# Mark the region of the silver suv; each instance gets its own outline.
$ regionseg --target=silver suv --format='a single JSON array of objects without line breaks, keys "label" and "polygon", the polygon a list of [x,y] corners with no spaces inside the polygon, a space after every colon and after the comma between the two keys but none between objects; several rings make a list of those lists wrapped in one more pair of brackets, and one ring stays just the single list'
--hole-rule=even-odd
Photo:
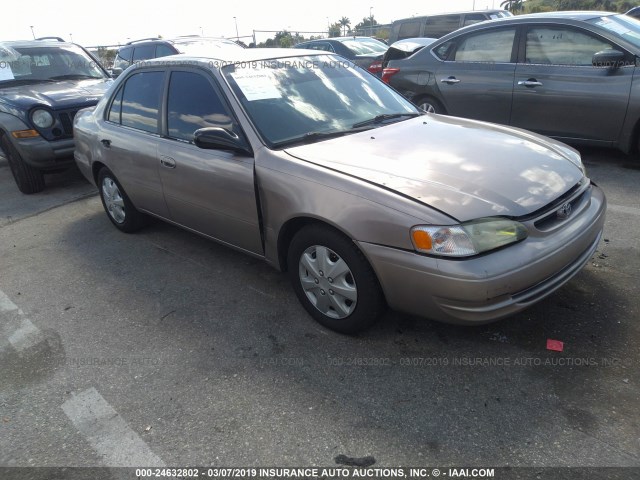
[{"label": "silver suv", "polygon": [[244,48],[237,43],[227,39],[220,38],[193,36],[187,36],[174,39],[146,38],[129,42],[118,50],[113,66],[112,71],[113,76],[116,77],[121,74],[124,70],[134,63],[160,57],[170,56],[182,53],[187,53],[191,55],[199,55],[206,52],[209,56],[214,55],[217,50],[223,48]]}]

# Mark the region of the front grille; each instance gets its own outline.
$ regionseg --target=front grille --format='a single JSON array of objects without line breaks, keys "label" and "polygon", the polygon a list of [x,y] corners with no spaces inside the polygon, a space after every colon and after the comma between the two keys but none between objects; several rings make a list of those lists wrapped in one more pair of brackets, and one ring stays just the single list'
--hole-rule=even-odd
[{"label": "front grille", "polygon": [[75,116],[78,111],[76,108],[75,110],[71,110],[60,112],[58,113],[59,119],[63,129],[63,134],[66,136],[72,136],[73,132],[73,120]]}]

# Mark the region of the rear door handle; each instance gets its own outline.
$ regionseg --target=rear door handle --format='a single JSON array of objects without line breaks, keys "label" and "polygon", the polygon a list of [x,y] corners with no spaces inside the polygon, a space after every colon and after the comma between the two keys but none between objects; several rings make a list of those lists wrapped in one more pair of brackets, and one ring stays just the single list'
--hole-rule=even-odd
[{"label": "rear door handle", "polygon": [[519,80],[518,85],[519,85],[527,87],[536,87],[543,86],[543,84],[532,77],[531,79],[520,81]]},{"label": "rear door handle", "polygon": [[166,156],[162,156],[161,155],[160,160],[161,165],[167,168],[174,168],[176,167],[176,163],[174,159],[170,157]]},{"label": "rear door handle", "polygon": [[111,140],[107,139],[102,139],[101,142],[105,148],[110,148],[111,144]]},{"label": "rear door handle", "polygon": [[446,83],[450,85],[460,83],[461,80],[460,80],[453,76],[449,76],[449,77],[441,79],[441,83]]}]

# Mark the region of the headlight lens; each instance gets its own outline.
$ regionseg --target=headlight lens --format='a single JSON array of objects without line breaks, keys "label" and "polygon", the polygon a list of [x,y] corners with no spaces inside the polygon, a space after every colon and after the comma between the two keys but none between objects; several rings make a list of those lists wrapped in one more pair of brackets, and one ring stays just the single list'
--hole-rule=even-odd
[{"label": "headlight lens", "polygon": [[54,118],[49,111],[42,109],[37,109],[32,112],[31,117],[32,120],[35,125],[40,128],[48,128],[52,126],[54,122]]},{"label": "headlight lens", "polygon": [[416,226],[411,229],[411,236],[415,249],[420,252],[436,255],[456,257],[463,257],[472,256],[523,240],[527,237],[527,230],[523,224],[507,219],[486,218],[458,225],[444,226]]}]

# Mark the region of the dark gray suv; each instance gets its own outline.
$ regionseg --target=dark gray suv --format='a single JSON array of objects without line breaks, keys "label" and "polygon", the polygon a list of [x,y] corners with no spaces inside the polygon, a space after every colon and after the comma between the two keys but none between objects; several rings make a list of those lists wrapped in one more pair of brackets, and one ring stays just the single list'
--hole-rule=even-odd
[{"label": "dark gray suv", "polygon": [[384,70],[382,79],[426,111],[492,122],[526,129],[570,143],[619,148],[625,152],[637,151],[640,138],[640,84],[638,80],[638,59],[640,55],[640,22],[628,16],[609,12],[552,12],[498,19],[463,28],[444,37],[404,59],[391,60]]},{"label": "dark gray suv", "polygon": [[80,46],[56,40],[37,40],[31,41],[0,42],[0,155],[6,158],[19,190],[27,194],[35,193],[45,189],[44,173],[61,170],[73,165],[74,142],[72,128],[74,116],[80,109],[96,105],[112,81],[107,73],[90,53]]}]

